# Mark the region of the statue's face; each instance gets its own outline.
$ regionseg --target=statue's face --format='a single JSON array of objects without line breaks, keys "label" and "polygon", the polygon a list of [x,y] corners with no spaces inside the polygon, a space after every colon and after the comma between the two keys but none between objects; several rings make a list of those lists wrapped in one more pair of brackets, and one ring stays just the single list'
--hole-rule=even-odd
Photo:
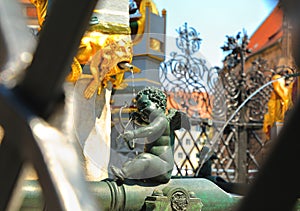
[{"label": "statue's face", "polygon": [[149,122],[149,118],[151,114],[155,114],[153,113],[158,109],[155,103],[154,103],[150,100],[149,99],[147,95],[142,95],[137,101],[137,108],[138,110],[141,115],[141,117],[144,121]]}]

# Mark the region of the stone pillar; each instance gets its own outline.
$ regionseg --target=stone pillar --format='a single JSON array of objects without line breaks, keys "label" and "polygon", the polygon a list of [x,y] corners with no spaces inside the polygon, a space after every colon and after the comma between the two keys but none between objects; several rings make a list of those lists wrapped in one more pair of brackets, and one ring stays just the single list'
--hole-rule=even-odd
[{"label": "stone pillar", "polygon": [[103,23],[122,24],[127,25],[129,28],[129,4],[128,0],[99,0],[94,11],[93,15],[97,16],[99,20]]},{"label": "stone pillar", "polygon": [[[86,176],[88,180],[97,181],[108,178],[108,167],[110,156],[110,151],[111,119],[111,115],[110,106],[112,86],[109,81],[106,88],[102,88],[100,93],[96,93],[89,99],[85,98],[84,91],[92,80],[92,74],[91,77],[81,77],[74,83],[66,82],[65,86],[66,104],[65,108],[66,116],[64,121],[65,125],[65,131],[69,138],[76,144],[82,159],[83,166],[86,171]],[[103,34],[104,38],[109,37],[111,35],[119,35],[121,34],[130,38],[129,15],[129,9],[128,0],[100,0],[96,6],[90,22],[89,32],[94,31]],[[89,67],[89,63],[87,63],[84,68],[83,72],[87,75],[91,74]],[[115,55],[101,55],[104,57],[112,57]],[[101,73],[101,66],[99,65],[99,76]],[[100,46],[104,43],[96,43],[96,45]],[[110,69],[114,67],[109,67]]]}]

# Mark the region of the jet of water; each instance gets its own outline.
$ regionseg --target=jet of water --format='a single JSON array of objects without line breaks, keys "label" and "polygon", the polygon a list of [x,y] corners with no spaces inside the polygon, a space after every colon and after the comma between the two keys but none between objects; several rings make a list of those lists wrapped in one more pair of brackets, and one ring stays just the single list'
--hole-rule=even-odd
[{"label": "jet of water", "polygon": [[[241,103],[241,104],[228,119],[218,133],[215,134],[211,141],[211,144],[202,148],[207,150],[203,151],[200,152],[202,159],[199,160],[199,170],[207,160],[211,157],[214,152],[214,150],[217,146],[219,143],[219,141],[226,127],[237,113],[241,110],[250,99],[263,89],[268,86],[274,82],[279,80],[283,78],[287,78],[300,76],[300,74],[298,71],[297,73],[289,74],[287,74],[279,78],[277,78],[273,80],[271,80],[260,87],[254,92],[246,98],[244,102]],[[208,151],[207,149],[208,147]]]}]

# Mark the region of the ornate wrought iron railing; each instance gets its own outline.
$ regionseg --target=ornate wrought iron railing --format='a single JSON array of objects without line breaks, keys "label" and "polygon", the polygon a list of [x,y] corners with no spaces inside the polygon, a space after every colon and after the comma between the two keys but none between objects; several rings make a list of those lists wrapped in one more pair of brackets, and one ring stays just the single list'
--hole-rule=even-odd
[{"label": "ornate wrought iron railing", "polygon": [[[274,74],[284,75],[287,67],[269,67],[267,61],[261,58],[255,60],[249,70],[245,71],[245,63],[247,55],[251,52],[248,48],[249,39],[246,33],[239,33],[235,36],[227,36],[227,41],[222,49],[228,53],[224,61],[224,69],[216,67],[210,68],[204,59],[195,54],[200,50],[200,42],[199,33],[193,28],[184,25],[177,30],[179,35],[176,41],[179,52],[171,52],[171,58],[162,64],[160,68],[160,76],[165,92],[169,94],[170,106],[180,109],[188,113],[193,124],[199,130],[178,132],[175,150],[176,169],[173,175],[180,176],[199,176],[198,162],[196,162],[203,146],[206,145],[211,148],[215,157],[212,163],[212,174],[222,177],[231,182],[250,182],[258,171],[265,155],[268,142],[261,130],[263,125],[264,115],[267,111],[267,105],[272,87],[271,85],[257,92],[260,87],[269,82]],[[192,143],[192,147],[188,146],[185,142],[187,138]],[[213,139],[220,133],[218,140]],[[225,124],[227,124],[224,130],[220,131]]]}]

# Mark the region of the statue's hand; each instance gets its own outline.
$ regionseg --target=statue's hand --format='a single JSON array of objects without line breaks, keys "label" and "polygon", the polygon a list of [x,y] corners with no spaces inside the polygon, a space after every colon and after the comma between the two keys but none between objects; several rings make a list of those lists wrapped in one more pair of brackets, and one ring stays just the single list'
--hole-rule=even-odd
[{"label": "statue's hand", "polygon": [[136,120],[140,118],[140,114],[138,112],[134,111],[135,112],[131,112],[129,115],[129,118],[133,120]]},{"label": "statue's hand", "polygon": [[96,80],[92,80],[87,87],[84,92],[84,95],[86,99],[89,99],[97,92],[99,95],[101,91],[101,84]]},{"label": "statue's hand", "polygon": [[122,134],[120,134],[117,138],[118,141],[121,138],[123,138],[127,144],[130,149],[133,150],[135,146],[133,139],[134,139],[134,132],[132,131],[127,131]]},{"label": "statue's hand", "polygon": [[133,120],[134,123],[140,126],[144,126],[148,124],[148,123],[143,120],[140,113],[136,112],[132,112],[131,114],[130,112],[130,119]]},{"label": "statue's hand", "polygon": [[127,131],[122,134],[122,138],[127,142],[134,139],[134,132],[132,130],[128,130],[130,131]]}]

